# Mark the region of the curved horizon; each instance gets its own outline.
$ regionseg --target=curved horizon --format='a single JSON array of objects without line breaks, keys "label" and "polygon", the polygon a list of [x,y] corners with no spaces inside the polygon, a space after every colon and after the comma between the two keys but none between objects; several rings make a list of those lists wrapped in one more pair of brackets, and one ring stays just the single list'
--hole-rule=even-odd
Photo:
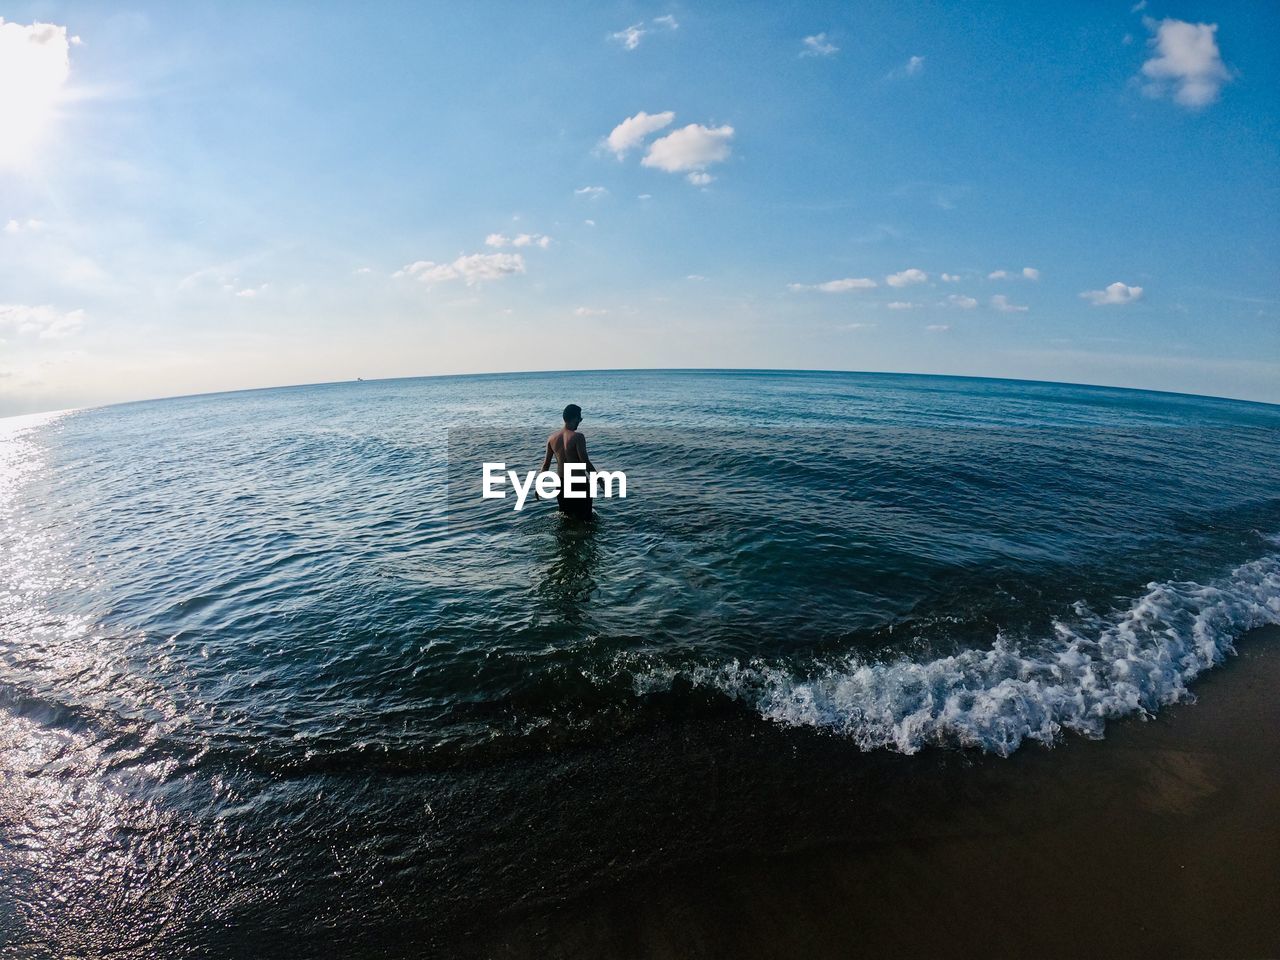
[{"label": "curved horizon", "polygon": [[0,420],[101,409],[110,407],[246,393],[366,383],[372,384],[402,381],[517,376],[648,373],[711,373],[810,374],[927,378],[943,380],[968,380],[1017,384],[1037,384],[1182,397],[1271,407],[1280,406],[1277,402],[1238,397],[1110,384],[1028,378],[916,372],[803,368],[733,367],[610,367],[602,368],[524,370],[504,370],[381,377],[355,377],[348,379],[276,384],[128,399],[103,404],[34,410],[0,416]]}]

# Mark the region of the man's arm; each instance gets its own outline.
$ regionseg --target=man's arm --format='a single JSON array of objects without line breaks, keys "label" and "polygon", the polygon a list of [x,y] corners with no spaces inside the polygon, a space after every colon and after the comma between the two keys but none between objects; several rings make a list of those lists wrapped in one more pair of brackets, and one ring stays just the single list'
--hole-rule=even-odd
[{"label": "man's arm", "polygon": [[[541,465],[539,473],[549,471],[553,456],[553,449],[549,438],[546,445],[544,459]],[[541,500],[542,496],[537,492],[536,483],[534,489],[534,495],[536,499]]]}]

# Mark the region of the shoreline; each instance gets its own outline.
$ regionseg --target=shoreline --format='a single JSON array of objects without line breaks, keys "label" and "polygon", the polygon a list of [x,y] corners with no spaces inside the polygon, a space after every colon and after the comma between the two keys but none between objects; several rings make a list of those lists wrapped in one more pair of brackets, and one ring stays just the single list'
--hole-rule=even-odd
[{"label": "shoreline", "polygon": [[[832,836],[829,821],[815,832],[827,838],[759,856],[749,850],[697,864],[667,866],[554,906],[531,904],[468,946],[495,957],[725,957],[972,956],[1263,957],[1280,955],[1280,918],[1271,896],[1280,857],[1280,627],[1262,627],[1239,638],[1238,655],[1195,681],[1196,703],[1169,705],[1152,718],[1111,721],[1101,741],[1070,736],[1051,750],[1028,745],[1007,759],[951,753],[901,778],[902,760],[929,762],[924,755],[869,764],[868,792],[827,796],[849,819],[843,836]],[[811,814],[811,799],[800,796],[793,812],[802,818]]]}]

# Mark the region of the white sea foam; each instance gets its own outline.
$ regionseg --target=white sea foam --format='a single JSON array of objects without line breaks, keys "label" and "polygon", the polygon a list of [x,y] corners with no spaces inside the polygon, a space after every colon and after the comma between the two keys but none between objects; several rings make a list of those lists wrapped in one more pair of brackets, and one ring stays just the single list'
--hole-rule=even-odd
[{"label": "white sea foam", "polygon": [[1153,583],[1126,610],[1103,617],[1078,604],[1072,617],[1055,622],[1053,636],[1034,641],[998,637],[990,649],[973,650],[923,663],[906,659],[885,663],[865,663],[856,658],[816,665],[804,673],[762,662],[676,670],[650,670],[634,679],[637,694],[667,688],[680,677],[697,687],[710,687],[752,706],[765,718],[785,725],[822,728],[849,737],[865,749],[885,747],[910,755],[928,744],[960,745],[1008,755],[1028,739],[1051,745],[1065,730],[1100,738],[1107,718],[1153,711],[1166,704],[1193,699],[1187,683],[1234,652],[1234,640],[1250,628],[1280,623],[1280,556],[1271,555],[1237,567],[1227,578],[1204,585],[1192,582]]}]

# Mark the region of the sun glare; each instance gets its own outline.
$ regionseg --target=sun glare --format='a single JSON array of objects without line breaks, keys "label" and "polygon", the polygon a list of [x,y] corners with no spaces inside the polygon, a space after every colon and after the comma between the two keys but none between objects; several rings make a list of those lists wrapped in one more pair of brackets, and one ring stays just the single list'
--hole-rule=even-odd
[{"label": "sun glare", "polygon": [[0,166],[14,165],[28,159],[50,123],[69,72],[69,41],[65,27],[46,23],[18,24],[0,19]]}]

